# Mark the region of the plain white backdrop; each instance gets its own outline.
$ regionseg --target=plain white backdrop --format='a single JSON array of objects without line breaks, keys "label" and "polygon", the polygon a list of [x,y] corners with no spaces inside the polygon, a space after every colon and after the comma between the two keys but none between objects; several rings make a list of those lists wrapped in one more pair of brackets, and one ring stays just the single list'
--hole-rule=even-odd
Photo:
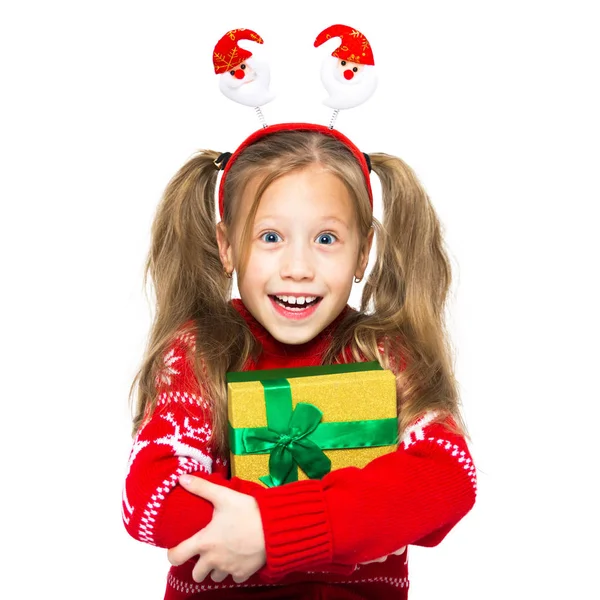
[{"label": "plain white backdrop", "polygon": [[[27,600],[40,597],[162,599],[168,566],[165,551],[129,539],[120,520],[120,495],[130,444],[129,386],[141,358],[152,313],[141,284],[153,213],[168,180],[197,149],[231,150],[260,125],[252,109],[236,105],[220,94],[210,58],[215,43],[229,28],[250,27],[263,37],[277,99],[263,109],[268,123],[299,120],[327,123],[330,115],[318,74],[323,52],[312,47],[315,36],[328,25],[342,23],[360,29],[372,43],[380,82],[374,97],[361,107],[340,113],[336,126],[366,152],[382,151],[401,156],[419,175],[440,217],[455,273],[447,317],[456,353],[456,368],[480,482],[477,506],[436,549],[411,549],[411,599],[597,598],[598,478],[598,259],[600,117],[598,20],[595,1],[537,1],[301,2],[104,1],[3,3],[0,12],[0,206],[2,423],[0,596]],[[360,287],[350,300],[357,306]]]}]

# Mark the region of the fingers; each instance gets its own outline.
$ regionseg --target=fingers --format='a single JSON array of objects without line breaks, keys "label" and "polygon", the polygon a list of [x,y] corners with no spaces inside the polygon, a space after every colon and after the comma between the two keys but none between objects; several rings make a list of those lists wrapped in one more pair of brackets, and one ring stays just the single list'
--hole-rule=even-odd
[{"label": "fingers", "polygon": [[207,500],[216,506],[219,501],[221,501],[229,490],[222,486],[213,483],[205,479],[185,474],[179,477],[179,482],[182,487],[188,491]]},{"label": "fingers", "polygon": [[[389,555],[387,555],[376,559],[358,564],[363,564],[380,563],[385,562],[385,561]],[[393,555],[403,555],[406,550],[406,546],[405,546],[390,554]]]},{"label": "fingers", "polygon": [[[224,570],[218,568],[214,568],[212,563],[208,559],[200,557],[195,566],[192,572],[192,576],[195,582],[203,582],[209,574],[211,579],[216,582],[222,582],[230,573]],[[232,578],[235,583],[242,583],[249,579],[250,575],[238,573],[232,574]]]},{"label": "fingers", "polygon": [[199,554],[199,545],[201,541],[200,532],[185,540],[178,545],[168,550],[167,555],[169,561],[172,565],[177,566],[182,564],[191,558]]},{"label": "fingers", "polygon": [[358,564],[363,564],[363,565],[367,564],[376,563],[381,563],[386,561],[387,557],[387,554],[386,556],[380,557],[380,558],[369,561],[364,562]]},{"label": "fingers", "polygon": [[[223,493],[229,491],[225,488],[202,478],[191,476],[186,474],[179,477],[179,482],[182,487],[188,491],[209,501],[216,506],[222,497]],[[167,556],[170,563],[175,566],[181,565],[189,559],[199,554],[200,550],[199,545],[201,541],[201,531],[185,540],[175,547],[168,550]]]},{"label": "fingers", "polygon": [[221,582],[228,576],[227,572],[216,569],[213,569],[210,574],[211,579],[216,582]]},{"label": "fingers", "polygon": [[192,572],[192,576],[195,582],[202,582],[209,574],[213,569],[213,565],[207,560],[200,557],[195,566]]}]

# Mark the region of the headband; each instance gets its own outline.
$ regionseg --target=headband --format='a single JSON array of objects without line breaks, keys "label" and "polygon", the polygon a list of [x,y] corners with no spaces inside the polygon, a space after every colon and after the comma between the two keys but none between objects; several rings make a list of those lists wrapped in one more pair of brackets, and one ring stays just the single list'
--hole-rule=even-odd
[{"label": "headband", "polygon": [[338,131],[319,124],[303,123],[283,123],[261,128],[252,134],[237,148],[233,154],[223,153],[214,161],[216,167],[223,170],[218,192],[219,212],[222,219],[224,211],[224,197],[225,179],[235,161],[246,148],[259,140],[271,134],[282,131],[312,131],[335,138],[343,143],[351,152],[359,164],[364,177],[370,200],[371,208],[373,208],[373,198],[369,175],[370,171],[370,160],[367,155],[361,152],[350,139]]},{"label": "headband", "polygon": [[[370,180],[371,163],[368,155],[360,151],[350,139],[333,128],[340,109],[347,109],[361,104],[371,96],[376,86],[373,54],[369,43],[362,33],[345,25],[333,25],[320,32],[314,42],[315,48],[327,43],[332,39],[338,39],[340,43],[322,63],[321,80],[329,95],[323,103],[334,109],[329,126],[309,123],[284,123],[268,126],[260,108],[275,97],[269,90],[270,72],[268,64],[253,54],[251,50],[257,51],[264,39],[250,29],[237,29],[229,31],[219,40],[213,52],[213,64],[215,72],[220,78],[219,85],[223,94],[235,102],[248,106],[253,106],[262,124],[262,128],[250,134],[233,153],[222,153],[214,162],[216,167],[223,171],[218,192],[219,211],[222,219],[224,211],[224,193],[225,181],[232,166],[245,149],[265,136],[282,131],[312,131],[335,138],[348,148],[359,164],[364,177],[372,209],[373,198]],[[240,47],[238,41],[244,43],[246,47]]]}]

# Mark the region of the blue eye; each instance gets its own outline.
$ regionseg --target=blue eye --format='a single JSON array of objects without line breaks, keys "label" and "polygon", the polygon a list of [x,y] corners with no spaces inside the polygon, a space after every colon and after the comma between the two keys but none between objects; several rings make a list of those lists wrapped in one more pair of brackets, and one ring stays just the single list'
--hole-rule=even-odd
[{"label": "blue eye", "polygon": [[337,238],[333,234],[329,233],[322,233],[317,239],[325,245],[331,245]]},{"label": "blue eye", "polygon": [[267,232],[263,234],[262,233],[261,239],[266,242],[271,243],[273,243],[279,241],[279,235],[274,232]]}]

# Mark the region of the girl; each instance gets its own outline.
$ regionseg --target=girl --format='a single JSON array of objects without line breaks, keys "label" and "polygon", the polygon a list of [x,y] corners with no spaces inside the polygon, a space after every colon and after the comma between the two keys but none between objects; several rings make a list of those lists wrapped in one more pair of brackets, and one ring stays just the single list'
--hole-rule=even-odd
[{"label": "girl", "polygon": [[[128,532],[140,541],[169,549],[171,564],[164,599],[205,598],[408,598],[407,545],[436,546],[475,503],[475,471],[467,448],[443,317],[451,276],[437,217],[426,194],[407,164],[388,154],[365,155],[340,132],[317,125],[292,123],[267,127],[250,136],[232,156],[202,150],[180,169],[168,186],[155,218],[147,270],[155,286],[157,307],[146,356],[137,378],[138,396],[133,445],[123,495],[123,519]],[[270,488],[228,476],[226,372],[374,360],[397,375],[399,450],[373,460],[364,468],[341,468],[317,480],[305,480]],[[353,283],[363,278],[375,232],[377,253],[358,312],[347,305]],[[384,213],[383,224],[373,218],[370,166],[381,179]],[[218,168],[224,169],[218,192],[221,221],[216,224],[214,203]],[[231,299],[232,275],[236,272],[240,299]]]}]

